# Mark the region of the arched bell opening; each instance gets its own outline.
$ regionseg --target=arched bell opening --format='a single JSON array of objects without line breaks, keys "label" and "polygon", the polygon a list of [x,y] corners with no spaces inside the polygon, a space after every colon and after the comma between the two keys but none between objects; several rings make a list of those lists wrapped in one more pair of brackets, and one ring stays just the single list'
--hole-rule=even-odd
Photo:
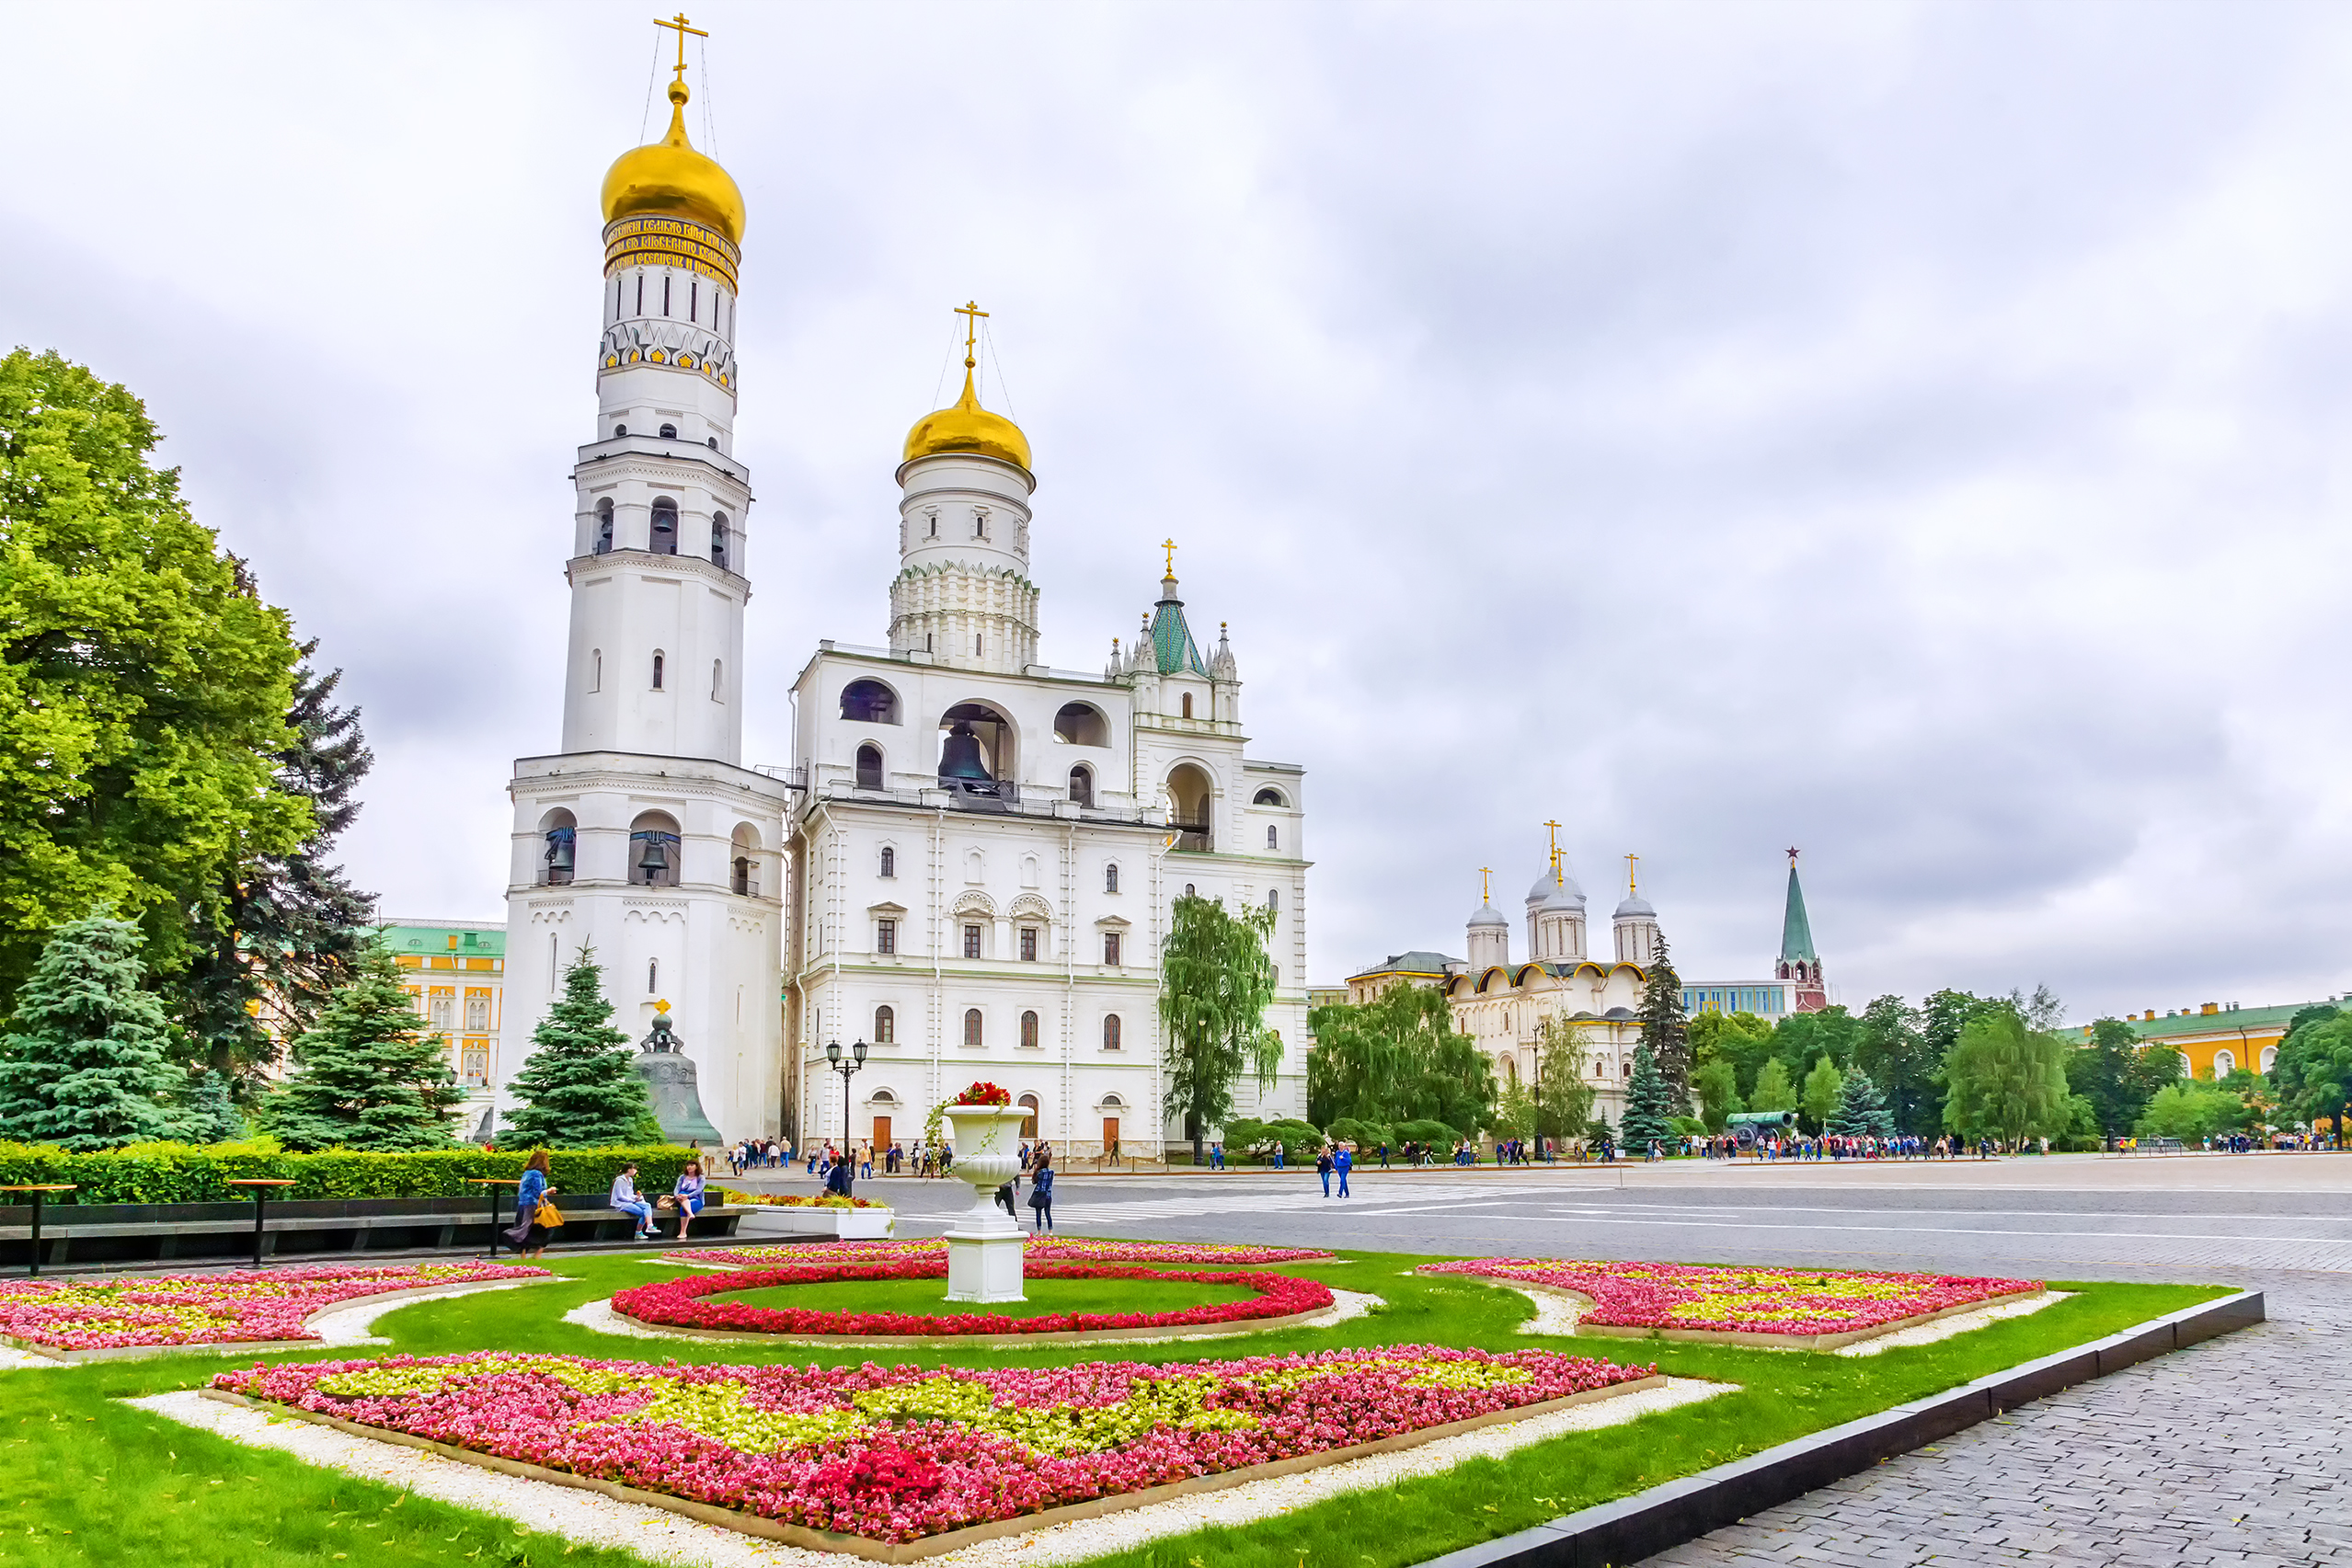
[{"label": "arched bell opening", "polygon": [[649,542],[650,553],[675,555],[678,550],[679,512],[676,501],[664,495],[652,502]]},{"label": "arched bell opening", "polygon": [[897,693],[886,682],[865,677],[852,681],[843,686],[841,698],[841,717],[856,722],[896,724],[901,722]]},{"label": "arched bell opening", "polygon": [[1170,827],[1176,834],[1176,850],[1206,853],[1213,848],[1210,806],[1213,786],[1210,778],[1199,765],[1180,762],[1168,775],[1166,785],[1173,807]]},{"label": "arched bell opening", "polygon": [[681,876],[681,835],[675,819],[659,811],[640,814],[632,824],[629,841],[628,882],[646,887],[678,887]]},{"label": "arched bell opening", "polygon": [[751,823],[737,825],[731,837],[729,871],[731,891],[739,896],[758,897],[761,890],[761,849],[759,832]]},{"label": "arched bell opening", "polygon": [[1098,708],[1082,702],[1073,702],[1061,705],[1055,717],[1055,735],[1057,739],[1066,743],[1096,747],[1107,747],[1110,742],[1108,721]]},{"label": "arched bell opening", "polygon": [[879,790],[884,787],[885,773],[883,754],[878,747],[870,742],[859,746],[855,753],[855,781],[857,788]]},{"label": "arched bell opening", "polygon": [[543,841],[539,882],[547,886],[568,885],[575,879],[577,861],[577,823],[573,814],[567,809],[557,808],[548,812],[540,825]]},{"label": "arched bell opening", "polygon": [[937,777],[941,785],[969,795],[1009,799],[1014,789],[1015,731],[1009,718],[989,704],[969,701],[949,708],[939,722],[941,738]]}]

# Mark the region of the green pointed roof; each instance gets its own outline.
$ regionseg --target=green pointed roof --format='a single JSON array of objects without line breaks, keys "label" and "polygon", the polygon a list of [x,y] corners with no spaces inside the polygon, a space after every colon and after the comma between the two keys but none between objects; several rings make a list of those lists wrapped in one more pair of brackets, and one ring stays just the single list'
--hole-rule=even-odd
[{"label": "green pointed roof", "polygon": [[1162,579],[1162,595],[1151,622],[1150,633],[1159,674],[1171,674],[1187,671],[1206,677],[1209,671],[1184,616],[1182,601],[1176,597],[1177,581],[1171,575]]},{"label": "green pointed roof", "polygon": [[1793,854],[1788,880],[1782,946],[1780,957],[1783,962],[1818,962],[1809,929],[1809,921]]}]

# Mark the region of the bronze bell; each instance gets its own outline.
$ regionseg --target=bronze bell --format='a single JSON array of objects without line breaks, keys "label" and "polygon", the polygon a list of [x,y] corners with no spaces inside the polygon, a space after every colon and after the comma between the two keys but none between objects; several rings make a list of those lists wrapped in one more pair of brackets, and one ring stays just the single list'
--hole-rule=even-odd
[{"label": "bronze bell", "polygon": [[968,721],[957,721],[944,742],[938,773],[942,781],[992,782],[992,777],[982,759],[979,741]]}]

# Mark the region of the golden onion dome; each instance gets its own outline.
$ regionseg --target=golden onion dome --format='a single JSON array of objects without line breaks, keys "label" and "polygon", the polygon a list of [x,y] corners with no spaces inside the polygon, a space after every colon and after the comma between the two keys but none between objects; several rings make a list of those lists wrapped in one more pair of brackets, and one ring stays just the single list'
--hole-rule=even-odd
[{"label": "golden onion dome", "polygon": [[1024,433],[1012,420],[981,408],[975,392],[972,361],[967,358],[967,376],[962,395],[956,406],[926,415],[912,427],[905,441],[904,459],[908,461],[940,452],[975,452],[1015,464],[1027,472],[1031,466],[1030,447]]},{"label": "golden onion dome", "polygon": [[667,91],[673,107],[672,123],[663,140],[625,152],[611,166],[602,184],[602,202],[606,223],[636,215],[673,216],[699,223],[720,233],[730,244],[740,245],[746,212],[740,189],[722,166],[691,147],[682,113],[690,95],[683,81],[675,81]]}]

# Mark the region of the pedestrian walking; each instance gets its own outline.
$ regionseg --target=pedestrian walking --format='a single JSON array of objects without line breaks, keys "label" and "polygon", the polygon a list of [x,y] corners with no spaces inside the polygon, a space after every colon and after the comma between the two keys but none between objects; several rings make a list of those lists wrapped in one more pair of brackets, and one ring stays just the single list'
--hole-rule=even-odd
[{"label": "pedestrian walking", "polygon": [[1335,1166],[1335,1161],[1328,1146],[1325,1146],[1318,1153],[1316,1169],[1321,1178],[1324,1196],[1327,1198],[1331,1196],[1331,1180]]},{"label": "pedestrian walking", "polygon": [[1338,1197],[1345,1198],[1349,1196],[1348,1177],[1352,1165],[1352,1153],[1348,1146],[1342,1144],[1335,1154],[1335,1167],[1338,1181]]},{"label": "pedestrian walking", "polygon": [[517,1224],[507,1234],[522,1257],[533,1260],[543,1256],[552,1229],[561,1226],[561,1216],[548,1197],[551,1188],[548,1173],[548,1157],[545,1150],[534,1150],[527,1162],[517,1189]]}]

